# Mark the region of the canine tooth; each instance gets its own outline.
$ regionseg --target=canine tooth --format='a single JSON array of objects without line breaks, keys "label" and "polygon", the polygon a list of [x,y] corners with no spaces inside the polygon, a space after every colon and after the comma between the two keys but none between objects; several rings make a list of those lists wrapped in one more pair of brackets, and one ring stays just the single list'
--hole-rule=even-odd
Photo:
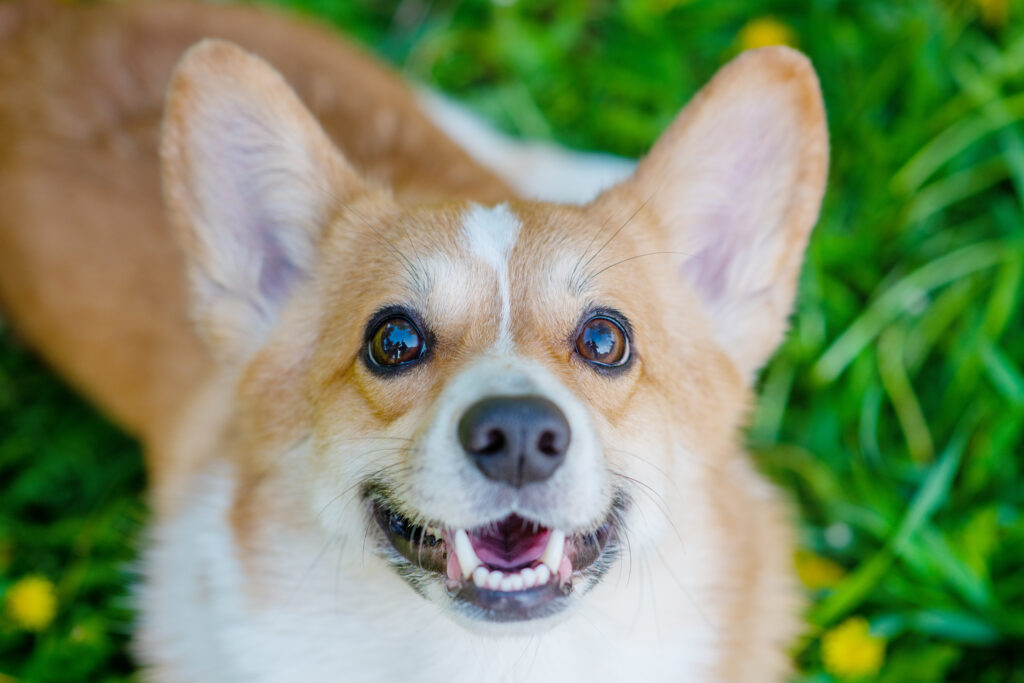
[{"label": "canine tooth", "polygon": [[[509,583],[511,590],[516,591],[522,590],[525,586],[524,578],[519,574],[515,574],[506,579]],[[503,582],[503,588],[504,586],[504,580]]]},{"label": "canine tooth", "polygon": [[553,530],[540,561],[544,565],[549,569],[551,573],[557,575],[562,558],[564,548],[565,538],[564,532]]},{"label": "canine tooth", "polygon": [[513,590],[513,576],[507,575],[502,579],[500,584],[499,589],[503,591],[508,592]]},{"label": "canine tooth", "polygon": [[473,548],[466,531],[459,528],[455,533],[454,538],[455,550],[464,578],[467,579],[471,576],[476,568],[482,565],[481,561],[477,556]]},{"label": "canine tooth", "polygon": [[531,568],[525,568],[520,572],[520,576],[522,577],[525,587],[532,587],[536,585],[537,581],[537,573]]},{"label": "canine tooth", "polygon": [[487,578],[487,586],[494,590],[498,590],[500,588],[503,578],[503,574],[499,571],[495,570],[491,571]]},{"label": "canine tooth", "polygon": [[485,587],[490,573],[486,567],[480,566],[475,569],[472,574],[472,578],[476,586],[481,587]]},{"label": "canine tooth", "polygon": [[552,575],[550,570],[546,565],[542,564],[535,569],[536,579],[536,585],[540,586],[547,584]]}]

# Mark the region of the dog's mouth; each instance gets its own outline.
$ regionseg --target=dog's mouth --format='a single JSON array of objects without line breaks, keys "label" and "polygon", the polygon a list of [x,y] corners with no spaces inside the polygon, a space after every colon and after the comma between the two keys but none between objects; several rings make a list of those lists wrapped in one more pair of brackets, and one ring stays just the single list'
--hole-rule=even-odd
[{"label": "dog's mouth", "polygon": [[435,576],[442,582],[448,595],[471,618],[500,622],[523,621],[552,615],[567,607],[569,596],[579,587],[592,585],[608,567],[620,504],[613,505],[605,521],[594,529],[567,533],[513,514],[499,521],[473,529],[455,529],[441,525],[415,524],[384,497],[372,496],[373,516],[389,542],[401,557],[399,573],[416,586],[409,564]]}]

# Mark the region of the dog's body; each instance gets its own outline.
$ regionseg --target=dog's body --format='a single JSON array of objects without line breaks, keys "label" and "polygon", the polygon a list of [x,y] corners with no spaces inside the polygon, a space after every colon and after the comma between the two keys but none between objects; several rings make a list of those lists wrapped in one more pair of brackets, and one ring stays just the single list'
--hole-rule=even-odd
[{"label": "dog's body", "polygon": [[[319,29],[253,9],[136,3],[65,11],[37,5],[0,6],[0,302],[23,335],[65,376],[146,444],[158,518],[143,597],[140,655],[159,681],[528,680],[764,681],[781,679],[798,620],[787,515],[737,445],[753,377],[782,336],[804,247],[823,189],[827,151],[818,85],[805,59],[782,48],[742,57],[702,91],[637,169],[614,160],[515,146],[433,100],[416,99],[391,73]],[[470,446],[462,430],[473,409],[496,398],[540,411],[559,425],[539,455],[519,450],[515,480]],[[171,83],[160,150],[170,227],[161,201],[158,126],[173,65],[189,45],[208,36],[227,38],[268,59],[296,90],[315,120],[266,64],[228,44],[208,41],[190,52]],[[560,205],[523,200],[518,193],[585,203]],[[551,582],[522,585],[550,565]],[[564,444],[548,443],[563,428]]]}]

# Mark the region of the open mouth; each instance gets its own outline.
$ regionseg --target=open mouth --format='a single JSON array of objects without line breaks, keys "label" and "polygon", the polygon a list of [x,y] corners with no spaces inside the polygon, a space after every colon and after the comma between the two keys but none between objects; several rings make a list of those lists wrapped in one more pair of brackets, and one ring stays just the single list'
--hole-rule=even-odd
[{"label": "open mouth", "polygon": [[552,615],[566,606],[570,595],[579,586],[592,584],[607,567],[615,529],[616,505],[603,524],[595,529],[570,533],[547,527],[514,514],[496,522],[473,529],[458,529],[432,524],[416,525],[383,497],[372,496],[373,514],[388,540],[404,561],[441,579],[449,597],[472,618],[498,622],[520,621]]}]

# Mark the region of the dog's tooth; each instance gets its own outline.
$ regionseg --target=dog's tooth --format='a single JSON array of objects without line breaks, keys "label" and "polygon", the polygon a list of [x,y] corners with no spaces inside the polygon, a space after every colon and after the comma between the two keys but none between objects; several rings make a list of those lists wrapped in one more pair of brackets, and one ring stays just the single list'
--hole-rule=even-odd
[{"label": "dog's tooth", "polygon": [[514,590],[513,583],[513,575],[507,575],[502,578],[499,588],[501,590],[507,592]]},{"label": "dog's tooth", "polygon": [[460,529],[455,532],[454,537],[455,550],[464,578],[467,579],[472,575],[475,569],[483,564],[474,551],[466,530]]},{"label": "dog's tooth", "polygon": [[510,575],[509,579],[511,590],[516,591],[523,590],[525,583],[523,577],[519,574],[515,574],[511,576]]},{"label": "dog's tooth", "polygon": [[524,587],[534,587],[537,583],[537,575],[535,571],[531,568],[524,568],[520,573],[524,583]]},{"label": "dog's tooth", "polygon": [[480,566],[473,571],[472,576],[473,581],[477,587],[485,587],[490,573],[486,567]]},{"label": "dog's tooth", "polygon": [[541,586],[547,584],[553,574],[546,565],[542,564],[535,569],[536,579],[536,585]]},{"label": "dog's tooth", "polygon": [[500,588],[503,578],[503,574],[499,571],[495,570],[491,571],[487,578],[487,586],[494,590],[498,590]]},{"label": "dog's tooth", "polygon": [[549,569],[552,574],[557,574],[561,563],[564,548],[565,538],[565,533],[558,530],[553,530],[540,561],[544,565]]}]

